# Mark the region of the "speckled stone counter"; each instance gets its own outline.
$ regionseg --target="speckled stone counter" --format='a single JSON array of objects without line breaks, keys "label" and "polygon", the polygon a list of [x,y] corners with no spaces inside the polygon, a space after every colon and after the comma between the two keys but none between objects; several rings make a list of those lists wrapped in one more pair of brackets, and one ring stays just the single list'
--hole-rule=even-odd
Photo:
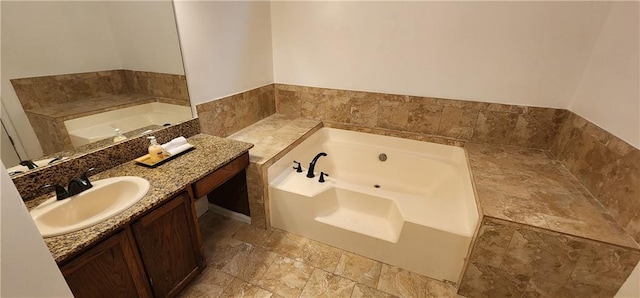
[{"label": "speckled stone counter", "polygon": [[469,143],[465,144],[475,183],[477,198],[483,214],[482,220],[471,251],[468,264],[460,284],[460,294],[470,297],[526,297],[531,296],[554,297],[612,297],[624,282],[640,259],[640,248],[633,238],[617,225],[611,216],[570,172],[547,151],[527,149],[508,146]]},{"label": "speckled stone counter", "polygon": [[[104,222],[79,231],[55,237],[44,239],[57,263],[61,263],[71,256],[122,227],[134,219],[166,201],[189,185],[221,167],[230,161],[248,151],[253,145],[248,143],[201,134],[188,138],[188,140],[196,149],[174,159],[156,168],[146,168],[136,164],[132,161],[110,169],[91,177],[93,181],[105,178],[121,176],[137,176],[147,179],[150,183],[150,188],[146,195],[137,203],[122,213]],[[28,208],[31,209],[53,195],[53,193],[26,202]]]}]

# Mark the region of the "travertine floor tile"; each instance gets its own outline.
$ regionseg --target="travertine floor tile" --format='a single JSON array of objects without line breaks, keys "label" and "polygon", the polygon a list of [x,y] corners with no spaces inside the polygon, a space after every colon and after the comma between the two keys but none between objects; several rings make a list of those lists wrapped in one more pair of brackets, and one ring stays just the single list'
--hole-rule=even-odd
[{"label": "travertine floor tile", "polygon": [[344,252],[334,273],[347,278],[372,287],[376,287],[381,273],[382,263],[371,259],[347,252]]},{"label": "travertine floor tile", "polygon": [[362,284],[356,284],[353,290],[351,297],[354,298],[374,298],[372,297],[381,298],[388,298],[395,297],[395,296],[367,286]]},{"label": "travertine floor tile", "polygon": [[270,291],[286,298],[291,297],[299,297],[309,278],[313,270],[313,267],[286,257],[281,256],[269,267],[267,271],[260,280],[257,285]]},{"label": "travertine floor tile", "polygon": [[351,297],[355,284],[355,282],[337,275],[315,268],[300,297],[324,297],[328,298],[339,297]]},{"label": "travertine floor tile", "polygon": [[253,246],[249,249],[240,252],[231,259],[222,269],[223,272],[251,283],[257,282],[267,270],[274,260],[278,259],[278,255],[265,249]]},{"label": "travertine floor tile", "polygon": [[185,298],[200,297],[217,297],[221,295],[226,287],[231,284],[234,278],[218,270],[211,268],[206,268],[198,278],[197,278],[178,295]]},{"label": "travertine floor tile", "polygon": [[272,229],[272,233],[267,240],[263,246],[267,249],[282,255],[292,258],[294,258],[299,255],[300,252],[307,240],[305,238],[280,230],[276,229]]},{"label": "travertine floor tile", "polygon": [[452,286],[439,281],[392,266],[385,264],[384,263],[377,289],[401,297],[458,297],[456,293],[456,289]]},{"label": "travertine floor tile", "polygon": [[234,233],[232,237],[238,240],[257,246],[263,246],[273,231],[269,230],[265,230],[248,225],[246,225],[241,227]]},{"label": "travertine floor tile", "polygon": [[296,259],[305,263],[329,272],[334,272],[342,255],[343,251],[339,249],[316,241],[308,240],[304,246]]},{"label": "travertine floor tile", "polygon": [[273,293],[247,283],[241,280],[236,278],[226,289],[220,297],[247,298],[269,298],[273,296]]},{"label": "travertine floor tile", "polygon": [[198,219],[202,228],[201,230],[203,238],[207,239],[210,238],[218,238],[216,239],[231,237],[237,230],[243,226],[247,226],[249,224],[221,216],[210,211]]},{"label": "travertine floor tile", "polygon": [[[308,239],[275,229],[267,231],[254,228],[244,223],[215,214],[209,213],[200,218],[206,257],[208,266],[200,276],[179,295],[183,297],[267,297],[276,298],[299,297],[397,297],[420,297],[424,296],[437,297],[454,297],[455,288],[439,281],[434,280]],[[246,242],[263,243],[258,246]],[[287,257],[295,253],[296,259]],[[411,289],[424,289],[420,293]]]},{"label": "travertine floor tile", "polygon": [[239,253],[251,249],[251,245],[235,239],[229,238],[218,238],[214,237],[205,240],[204,246],[205,248],[205,257],[207,262],[207,266],[217,269],[221,269]]}]

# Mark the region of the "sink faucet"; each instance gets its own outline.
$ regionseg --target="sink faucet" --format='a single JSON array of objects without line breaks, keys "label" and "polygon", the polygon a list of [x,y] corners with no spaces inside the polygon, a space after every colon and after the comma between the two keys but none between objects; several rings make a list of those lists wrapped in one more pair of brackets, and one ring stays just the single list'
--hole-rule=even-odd
[{"label": "sink faucet", "polygon": [[19,164],[23,166],[25,166],[29,169],[34,169],[38,167],[37,163],[36,165],[32,160],[21,160]]},{"label": "sink faucet", "polygon": [[91,168],[84,172],[79,178],[75,178],[70,180],[67,188],[69,196],[73,196],[78,194],[93,187],[93,186],[87,176],[88,172],[89,172],[95,169]]},{"label": "sink faucet", "polygon": [[314,173],[314,169],[317,161],[321,156],[326,156],[328,155],[324,152],[320,152],[314,157],[310,164],[306,177],[311,178],[315,177]]}]

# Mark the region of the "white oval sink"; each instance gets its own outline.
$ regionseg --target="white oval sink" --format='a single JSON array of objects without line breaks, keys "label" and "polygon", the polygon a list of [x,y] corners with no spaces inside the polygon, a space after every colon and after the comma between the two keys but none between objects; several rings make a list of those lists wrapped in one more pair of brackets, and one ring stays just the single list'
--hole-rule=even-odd
[{"label": "white oval sink", "polygon": [[130,176],[124,176],[92,181],[93,187],[73,197],[58,201],[55,196],[33,209],[30,213],[43,237],[52,237],[80,230],[102,222],[122,212],[136,203],[146,194],[150,186],[149,182],[145,178]]}]

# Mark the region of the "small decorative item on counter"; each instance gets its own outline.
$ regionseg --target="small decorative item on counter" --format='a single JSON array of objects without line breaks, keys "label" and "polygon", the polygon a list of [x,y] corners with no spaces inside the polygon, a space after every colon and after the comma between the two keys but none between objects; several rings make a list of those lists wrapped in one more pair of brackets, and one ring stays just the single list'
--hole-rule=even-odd
[{"label": "small decorative item on counter", "polygon": [[122,134],[120,130],[121,129],[116,128],[115,131],[115,138],[114,136],[113,141],[114,143],[126,140],[128,138]]},{"label": "small decorative item on counter", "polygon": [[[178,137],[167,143],[162,145],[158,145],[157,142],[153,136],[150,136],[147,138],[151,140],[151,145],[149,148],[149,153],[136,159],[137,164],[150,168],[154,168],[163,164],[168,161],[173,159],[194,149],[195,147],[187,142],[186,138],[182,137]],[[158,158],[158,146],[162,153],[162,158],[158,159],[153,158],[155,153],[156,158]],[[152,151],[152,146],[154,148]]]},{"label": "small decorative item on counter", "polygon": [[150,161],[155,163],[160,161],[166,157],[164,149],[157,142],[155,137],[153,136],[149,136],[148,138],[150,141],[150,145],[148,149],[149,157],[150,157]]},{"label": "small decorative item on counter", "polygon": [[165,151],[170,156],[174,155],[189,149],[193,146],[192,145],[188,143],[185,137],[181,136],[174,139],[162,145],[162,146]]}]

